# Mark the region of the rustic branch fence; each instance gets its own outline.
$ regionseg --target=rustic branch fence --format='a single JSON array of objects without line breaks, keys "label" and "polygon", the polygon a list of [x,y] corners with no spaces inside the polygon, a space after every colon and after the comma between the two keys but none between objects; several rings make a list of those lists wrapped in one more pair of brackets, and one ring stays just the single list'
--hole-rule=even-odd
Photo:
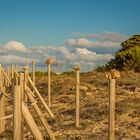
[{"label": "rustic branch fence", "polygon": [[[19,69],[17,65],[15,68],[13,64],[11,67],[11,71],[10,71],[8,66],[5,71],[1,64],[0,65],[0,134],[5,131],[5,128],[6,120],[13,117],[13,125],[14,127],[13,140],[20,140],[24,139],[24,123],[26,123],[30,130],[35,140],[42,140],[44,139],[42,134],[37,125],[28,107],[27,102],[30,102],[34,109],[47,133],[51,140],[56,140],[56,139],[46,119],[43,114],[38,105],[38,101],[35,99],[37,98],[39,99],[43,106],[50,116],[51,118],[55,118],[51,110],[50,109],[51,103],[50,98],[51,100],[51,81],[50,74],[51,70],[50,64],[52,64],[52,60],[48,60],[47,59],[46,64],[48,64],[48,106],[47,103],[46,103],[38,90],[35,85],[35,61],[32,62],[32,80],[28,73],[28,65],[26,64],[23,69],[23,71],[18,71]],[[108,77],[110,85],[109,88],[109,120],[108,134],[109,140],[114,140],[115,138],[115,134],[114,130],[115,124],[115,78],[117,77],[113,77],[109,75]],[[80,82],[80,67],[75,65],[74,69],[76,72],[76,80],[75,85],[76,89],[75,98],[76,104],[75,108],[76,112],[75,117],[75,124],[76,128],[79,128],[80,124],[80,88],[79,90]],[[6,98],[10,99],[8,100],[13,100],[13,104],[14,108],[13,110],[13,114],[6,116],[5,115],[5,110]],[[8,94],[6,89],[12,87],[11,93],[9,94]]]},{"label": "rustic branch fence", "polygon": [[[54,116],[50,109],[39,92],[35,85],[35,63],[31,63],[33,64],[33,77],[32,75],[33,81],[28,74],[28,65],[27,65],[22,69],[25,71],[18,72],[18,66],[14,67],[12,64],[11,71],[10,73],[8,67],[5,72],[1,64],[0,65],[0,134],[5,131],[6,118],[7,119],[9,119],[13,117],[13,140],[20,140],[24,139],[24,122],[26,123],[30,130],[35,140],[42,140],[44,139],[42,134],[37,125],[28,107],[27,103],[30,102],[38,116],[42,124],[51,140],[56,140],[55,136],[54,135],[47,122],[47,121],[39,107],[36,98],[38,98],[50,116],[53,118]],[[13,114],[6,116],[5,115],[5,110],[6,98],[7,98],[13,101]],[[7,93],[6,87],[7,89],[12,87],[11,93]],[[30,87],[31,88],[33,89],[31,91]],[[2,139],[5,140],[5,138]]]}]

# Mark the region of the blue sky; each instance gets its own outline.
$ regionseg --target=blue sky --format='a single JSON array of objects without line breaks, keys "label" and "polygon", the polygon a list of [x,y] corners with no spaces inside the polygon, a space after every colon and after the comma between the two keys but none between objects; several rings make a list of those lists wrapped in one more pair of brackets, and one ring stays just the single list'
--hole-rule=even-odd
[{"label": "blue sky", "polygon": [[[80,38],[85,39],[84,41],[92,41],[96,39],[86,37],[93,34],[100,35],[106,33],[114,33],[125,36],[129,37],[134,34],[138,34],[140,30],[140,15],[139,17],[140,9],[140,0],[0,0],[0,44],[3,48],[6,44],[11,41],[16,41],[22,43],[25,47],[30,48],[35,46],[38,47],[43,45],[47,47],[47,45],[52,45],[53,47],[57,47],[62,46],[70,50],[74,50],[78,47],[83,49],[85,48],[89,51],[97,51],[102,52],[103,48],[97,45],[94,49],[91,49],[91,44],[84,47],[84,45],[75,44],[67,43],[69,41],[75,41],[70,39],[76,39]],[[75,49],[70,49],[70,46],[75,46]],[[90,43],[92,42],[85,42]]]}]

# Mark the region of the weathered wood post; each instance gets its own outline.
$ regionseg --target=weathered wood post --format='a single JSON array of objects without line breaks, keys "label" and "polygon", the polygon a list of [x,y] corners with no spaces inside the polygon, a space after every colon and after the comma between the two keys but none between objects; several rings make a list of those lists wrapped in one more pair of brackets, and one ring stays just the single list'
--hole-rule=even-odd
[{"label": "weathered wood post", "polygon": [[3,71],[3,67],[2,70],[2,76],[1,74],[2,81],[2,85],[5,86],[5,77]]},{"label": "weathered wood post", "polygon": [[35,61],[32,61],[32,77],[34,85],[35,85]]},{"label": "weathered wood post", "polygon": [[0,63],[0,91],[2,87],[2,65]]},{"label": "weathered wood post", "polygon": [[115,70],[116,69],[111,69],[111,70],[107,75],[106,73],[106,78],[108,78],[109,82],[109,119],[108,123],[109,121],[109,125],[108,134],[109,140],[115,140],[115,90],[116,78],[120,78],[120,74],[119,71]]},{"label": "weathered wood post", "polygon": [[[9,82],[7,78],[5,78],[5,81],[6,87],[9,87]],[[6,70],[6,74],[9,79],[9,69],[7,65]]]},{"label": "weathered wood post", "polygon": [[12,95],[13,97],[15,83],[14,76],[14,65],[12,65],[11,68],[11,76],[12,88]]},{"label": "weathered wood post", "polygon": [[[18,86],[18,76],[16,74],[15,78],[16,76],[16,86]],[[17,65],[15,69],[18,74],[18,67]]]},{"label": "weathered wood post", "polygon": [[15,86],[14,91],[14,112],[13,110],[14,114],[14,122],[13,120],[14,127],[14,131],[13,140],[21,140],[22,136],[21,138],[22,134],[22,126],[21,128],[22,124],[21,126],[22,122],[22,115],[21,108],[22,110],[21,105],[22,101],[21,103],[22,95],[20,91],[20,89],[21,91],[20,86]]},{"label": "weathered wood post", "polygon": [[45,63],[48,65],[48,72],[47,70],[48,74],[48,105],[50,108],[51,104],[51,76],[50,78],[51,72],[51,65],[54,61],[50,56]]},{"label": "weathered wood post", "polygon": [[12,65],[11,70],[11,78],[13,81],[14,77],[14,65]]},{"label": "weathered wood post", "polygon": [[[2,66],[0,63],[0,118],[5,117],[5,95],[2,93],[5,93],[5,87],[3,87],[3,81],[2,77],[3,79],[2,72]],[[0,133],[4,132],[5,130],[5,120],[0,120]]]},{"label": "weathered wood post", "polygon": [[[24,90],[25,92],[25,87],[28,83],[28,65],[25,65],[24,68]],[[24,94],[24,99],[26,103],[28,99],[27,100],[27,96],[28,95]]]},{"label": "weathered wood post", "polygon": [[[1,87],[0,96],[0,118],[6,117],[5,116],[5,94],[4,96],[5,92],[5,87]],[[0,120],[0,133],[4,132],[5,130],[5,119],[1,119],[3,120]]]},{"label": "weathered wood post", "polygon": [[20,73],[19,83],[21,88],[22,99],[24,102],[24,93],[25,95],[24,90],[24,74],[25,73],[21,72]]},{"label": "weathered wood post", "polygon": [[[23,102],[25,97],[24,88],[24,73],[22,72],[20,72],[20,76],[19,81],[20,87],[21,97],[22,95],[21,99]],[[22,122],[21,127],[22,131],[21,129],[22,133],[21,135],[23,136],[21,136],[22,138],[22,140],[24,139],[24,119],[22,117]]]},{"label": "weathered wood post", "polygon": [[[7,87],[8,83],[8,81],[6,77],[5,79],[5,87]],[[6,66],[5,72],[8,77],[8,73],[7,75],[8,71],[7,73],[7,68]]]},{"label": "weathered wood post", "polygon": [[[10,75],[10,71],[8,66],[7,68],[7,75],[9,79],[10,80],[11,80]],[[10,86],[10,82],[8,80],[8,88]]]},{"label": "weathered wood post", "polygon": [[114,127],[115,129],[115,79],[110,79],[109,81],[110,85],[109,90],[109,140],[115,140]]},{"label": "weathered wood post", "polygon": [[76,97],[75,95],[76,99],[76,120],[75,124],[77,128],[79,127],[80,123],[80,118],[79,120],[80,116],[79,113],[80,115],[79,110],[79,102],[80,98],[79,91],[80,77],[80,66],[76,65],[75,67],[74,65],[74,69],[76,72]]}]

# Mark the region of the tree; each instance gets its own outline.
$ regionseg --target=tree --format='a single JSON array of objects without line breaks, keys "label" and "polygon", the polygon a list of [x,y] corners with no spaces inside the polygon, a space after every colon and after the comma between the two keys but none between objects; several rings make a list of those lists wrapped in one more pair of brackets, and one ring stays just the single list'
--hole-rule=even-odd
[{"label": "tree", "polygon": [[115,54],[115,58],[110,61],[105,65],[107,71],[108,70],[114,68],[120,70],[134,70],[140,72],[140,33],[139,35],[135,35],[133,36],[129,39],[121,43],[122,48],[118,51]]},{"label": "tree", "polygon": [[133,36],[129,39],[121,43],[122,49],[125,50],[133,47],[138,46],[140,47],[140,34],[136,35]]}]

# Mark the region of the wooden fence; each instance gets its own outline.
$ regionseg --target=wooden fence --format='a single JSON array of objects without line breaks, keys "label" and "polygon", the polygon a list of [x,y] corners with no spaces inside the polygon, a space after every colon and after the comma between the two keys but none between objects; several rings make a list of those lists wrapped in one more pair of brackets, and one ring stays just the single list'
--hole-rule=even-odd
[{"label": "wooden fence", "polygon": [[[42,140],[44,139],[42,134],[39,129],[28,107],[27,101],[29,103],[30,101],[30,105],[32,105],[42,124],[51,140],[56,140],[56,139],[53,133],[48,124],[46,119],[43,114],[38,105],[37,98],[38,98],[52,119],[54,116],[52,112],[43,98],[39,92],[35,85],[35,64],[33,61],[32,65],[33,63],[32,71],[33,73],[32,80],[28,74],[28,65],[24,65],[23,71],[18,72],[18,66],[14,67],[14,65],[11,66],[11,70],[10,72],[8,66],[5,71],[1,64],[0,65],[0,134],[5,131],[6,118],[7,119],[14,117],[13,118],[13,140],[23,140],[24,138],[24,124],[26,123],[30,130],[35,140]],[[9,98],[13,103],[13,112],[11,115],[5,116],[5,111],[6,98]],[[13,89],[8,93],[7,94],[7,89],[9,89],[9,88]],[[5,140],[5,138],[2,139]]]},{"label": "wooden fence", "polygon": [[[15,68],[13,64],[11,67],[11,71],[8,66],[4,71],[4,69],[0,63],[0,133],[4,132],[5,128],[6,120],[13,117],[13,125],[14,127],[13,140],[23,140],[24,138],[24,124],[26,123],[30,130],[35,140],[44,140],[43,136],[38,127],[28,107],[27,102],[31,102],[30,103],[33,107],[41,122],[51,140],[56,140],[56,139],[48,123],[38,105],[37,97],[39,99],[42,104],[42,105],[48,113],[52,119],[54,116],[51,110],[50,111],[51,101],[51,82],[50,75],[51,63],[47,61],[48,67],[48,104],[46,103],[38,90],[35,85],[35,63],[33,60],[32,65],[32,80],[31,78],[28,74],[28,65],[26,64],[23,69],[23,71],[18,71],[19,69],[17,65]],[[109,81],[110,85],[109,87],[110,91],[109,95],[109,127],[108,132],[109,136],[109,140],[114,140],[115,138],[114,130],[115,124],[115,78],[113,77],[109,77]],[[80,128],[80,105],[79,107],[80,101],[79,95],[80,75],[80,67],[75,65],[74,69],[76,73],[75,79],[76,79],[75,85],[76,87],[75,99],[76,103],[75,110],[76,108],[75,120],[75,124],[76,128]],[[5,110],[6,98],[7,98],[13,101],[13,105],[14,107],[13,112],[11,115],[5,116]],[[7,89],[9,88],[12,87],[11,93],[7,93]]]}]

